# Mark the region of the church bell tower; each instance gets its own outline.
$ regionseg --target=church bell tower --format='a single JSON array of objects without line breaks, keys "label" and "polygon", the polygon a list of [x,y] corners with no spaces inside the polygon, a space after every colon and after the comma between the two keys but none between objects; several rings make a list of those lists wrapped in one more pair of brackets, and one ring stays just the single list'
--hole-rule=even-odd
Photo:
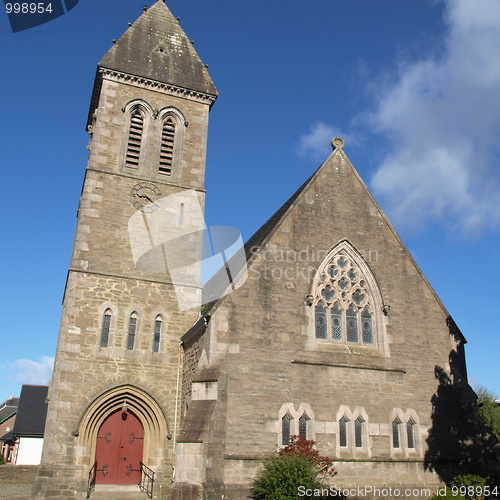
[{"label": "church bell tower", "polygon": [[99,62],[91,103],[87,127],[90,136],[89,155],[79,207],[73,252],[66,285],[54,372],[49,392],[49,403],[42,460],[33,490],[34,498],[85,498],[89,489],[137,484],[145,467],[155,473],[155,497],[166,499],[171,482],[175,436],[179,428],[181,371],[180,338],[198,318],[201,290],[199,271],[203,222],[205,162],[209,111],[217,96],[217,91],[205,67],[175,17],[161,0],[145,11]]}]

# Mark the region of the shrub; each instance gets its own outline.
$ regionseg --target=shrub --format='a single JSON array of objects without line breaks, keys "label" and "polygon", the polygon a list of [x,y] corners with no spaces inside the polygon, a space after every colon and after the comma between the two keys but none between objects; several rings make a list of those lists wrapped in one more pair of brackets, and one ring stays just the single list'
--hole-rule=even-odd
[{"label": "shrub", "polygon": [[[320,455],[318,451],[314,449],[315,441],[307,440],[300,436],[291,436],[290,444],[279,451],[278,455],[269,460],[264,462],[264,468],[259,472],[254,481],[251,498],[258,500],[295,500],[299,498],[307,500],[314,497],[333,498],[333,496],[329,496],[329,487],[321,485],[325,478],[336,475],[333,465],[333,459]],[[304,494],[308,489],[312,493],[310,496]],[[336,500],[343,499],[338,494]],[[299,496],[299,487],[302,488]]]},{"label": "shrub", "polygon": [[4,457],[3,454],[0,453],[0,465],[4,465],[5,463]]},{"label": "shrub", "polygon": [[[318,484],[316,480],[318,473],[311,461],[305,457],[292,454],[288,454],[275,457],[265,462],[263,470],[259,472],[254,481],[252,492],[252,498],[256,500],[294,500],[298,498],[299,485],[308,489],[313,489],[318,488]],[[311,498],[304,496],[303,499]]]}]

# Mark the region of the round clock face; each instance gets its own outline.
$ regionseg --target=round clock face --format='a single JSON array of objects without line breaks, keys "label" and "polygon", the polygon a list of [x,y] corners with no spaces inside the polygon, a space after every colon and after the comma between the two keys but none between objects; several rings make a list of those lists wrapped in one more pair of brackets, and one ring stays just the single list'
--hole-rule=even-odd
[{"label": "round clock face", "polygon": [[161,195],[159,188],[154,184],[150,182],[142,182],[135,185],[132,189],[130,193],[131,202],[136,209],[146,212],[152,212],[160,208],[158,201]]}]

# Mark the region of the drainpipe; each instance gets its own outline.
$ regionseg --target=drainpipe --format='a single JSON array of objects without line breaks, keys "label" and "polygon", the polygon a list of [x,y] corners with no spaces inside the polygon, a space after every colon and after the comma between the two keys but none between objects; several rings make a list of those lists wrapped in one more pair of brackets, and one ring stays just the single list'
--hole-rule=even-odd
[{"label": "drainpipe", "polygon": [[175,479],[175,473],[176,451],[177,425],[178,410],[179,402],[179,394],[180,376],[182,360],[182,341],[179,342],[178,364],[177,377],[176,394],[175,411],[174,422],[173,445],[173,462],[172,464],[173,472],[172,483]]}]

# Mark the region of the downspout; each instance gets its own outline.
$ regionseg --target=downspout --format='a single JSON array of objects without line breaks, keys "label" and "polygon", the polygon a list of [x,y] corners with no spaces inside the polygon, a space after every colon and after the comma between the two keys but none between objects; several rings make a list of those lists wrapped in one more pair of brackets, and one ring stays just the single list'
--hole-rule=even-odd
[{"label": "downspout", "polygon": [[182,341],[179,342],[178,364],[177,377],[176,394],[175,411],[174,422],[173,445],[173,460],[172,465],[173,471],[172,482],[174,482],[175,478],[176,451],[177,426],[177,422],[179,402],[179,394],[180,376],[182,360]]}]

